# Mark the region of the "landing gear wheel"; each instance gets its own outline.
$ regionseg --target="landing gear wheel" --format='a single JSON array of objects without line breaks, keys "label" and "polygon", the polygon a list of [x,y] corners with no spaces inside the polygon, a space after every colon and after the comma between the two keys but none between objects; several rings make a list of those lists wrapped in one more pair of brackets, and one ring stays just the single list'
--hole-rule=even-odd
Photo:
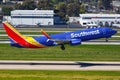
[{"label": "landing gear wheel", "polygon": [[108,38],[106,38],[106,42],[108,42]]},{"label": "landing gear wheel", "polygon": [[65,50],[65,48],[63,44],[62,44],[60,48],[63,50]]}]

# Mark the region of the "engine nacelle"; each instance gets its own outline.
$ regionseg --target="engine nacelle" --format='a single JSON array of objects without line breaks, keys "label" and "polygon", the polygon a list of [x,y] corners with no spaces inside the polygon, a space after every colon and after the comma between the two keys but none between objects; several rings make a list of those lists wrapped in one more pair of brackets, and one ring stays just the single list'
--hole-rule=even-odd
[{"label": "engine nacelle", "polygon": [[81,44],[81,40],[79,39],[72,39],[70,42],[71,47],[72,46]]}]

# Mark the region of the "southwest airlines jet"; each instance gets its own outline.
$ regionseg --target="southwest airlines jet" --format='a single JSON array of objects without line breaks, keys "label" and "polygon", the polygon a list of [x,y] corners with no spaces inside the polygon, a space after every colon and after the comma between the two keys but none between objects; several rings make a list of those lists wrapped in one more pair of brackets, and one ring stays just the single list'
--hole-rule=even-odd
[{"label": "southwest airlines jet", "polygon": [[66,50],[65,49],[64,45],[66,44],[70,44],[71,46],[76,45],[82,44],[81,43],[82,41],[93,40],[93,39],[104,38],[109,38],[117,32],[116,30],[112,30],[111,28],[99,28],[89,29],[83,30],[79,30],[72,32],[67,32],[58,34],[48,35],[45,31],[41,30],[41,32],[43,35],[44,36],[32,37],[25,36],[19,33],[11,24],[7,22],[3,22],[3,25],[9,38],[10,38],[11,46],[13,46],[21,48],[44,48],[50,46],[55,46],[60,45],[62,50]]}]

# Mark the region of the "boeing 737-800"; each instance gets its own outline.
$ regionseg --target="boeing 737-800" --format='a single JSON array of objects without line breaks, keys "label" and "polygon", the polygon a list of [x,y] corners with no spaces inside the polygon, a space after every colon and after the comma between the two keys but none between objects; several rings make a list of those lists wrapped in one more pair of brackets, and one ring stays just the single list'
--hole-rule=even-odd
[{"label": "boeing 737-800", "polygon": [[71,46],[76,45],[82,44],[80,43],[84,41],[91,40],[101,38],[109,38],[117,32],[117,31],[110,28],[104,27],[106,28],[95,28],[93,29],[79,30],[71,32],[66,32],[57,34],[49,35],[44,31],[42,29],[41,32],[43,35],[44,36],[33,37],[25,36],[18,32],[11,24],[7,22],[3,22],[3,25],[9,38],[10,38],[11,46],[13,46],[21,48],[45,48],[49,46],[55,46],[60,45],[62,50],[66,49],[65,48],[64,45],[66,44],[70,44]]}]

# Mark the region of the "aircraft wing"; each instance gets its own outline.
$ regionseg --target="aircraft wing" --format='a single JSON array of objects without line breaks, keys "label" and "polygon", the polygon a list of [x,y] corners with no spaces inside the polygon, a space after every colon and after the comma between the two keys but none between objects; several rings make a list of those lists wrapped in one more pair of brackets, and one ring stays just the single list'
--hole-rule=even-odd
[{"label": "aircraft wing", "polygon": [[71,46],[81,44],[81,39],[73,39],[63,40],[59,40],[51,39],[52,41],[57,42],[55,43],[59,45],[66,44],[70,44]]},{"label": "aircraft wing", "polygon": [[61,40],[57,39],[52,39],[45,31],[41,30],[42,34],[46,36],[48,39],[49,40],[53,41],[58,45],[62,45],[66,44],[75,45],[81,44],[81,40],[79,39],[64,39],[66,40],[62,39],[63,40],[59,39]]},{"label": "aircraft wing", "polygon": [[43,30],[41,28],[41,33],[46,36],[49,40],[56,42],[56,44],[67,44],[71,41],[69,40],[65,40],[53,39]]},{"label": "aircraft wing", "polygon": [[69,44],[70,42],[70,40],[63,40],[53,39],[49,39],[55,42],[60,45],[61,44]]}]

